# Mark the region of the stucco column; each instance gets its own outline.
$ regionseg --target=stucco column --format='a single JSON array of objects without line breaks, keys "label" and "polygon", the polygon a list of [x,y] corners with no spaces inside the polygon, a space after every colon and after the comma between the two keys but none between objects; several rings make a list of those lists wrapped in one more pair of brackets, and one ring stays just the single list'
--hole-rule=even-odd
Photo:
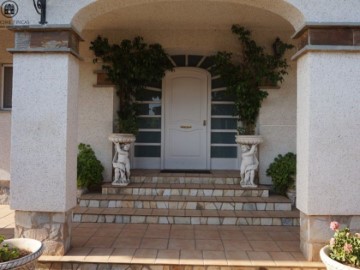
[{"label": "stucco column", "polygon": [[302,251],[308,260],[319,260],[319,249],[327,243],[333,234],[329,227],[331,220],[337,220],[343,227],[347,226],[356,231],[360,231],[360,185],[359,181],[360,161],[360,65],[360,52],[353,46],[329,46],[317,45],[317,47],[299,54],[297,60],[297,158],[297,206],[301,213],[301,230],[300,234]]},{"label": "stucco column", "polygon": [[13,62],[13,99],[11,141],[11,208],[15,210],[15,236],[35,238],[45,243],[45,254],[54,255],[62,255],[70,248],[71,234],[72,210],[76,204],[77,133],[77,114],[79,69],[78,59],[69,52],[53,52],[49,50],[42,52],[40,48],[35,54],[31,48],[25,52],[15,47]]}]

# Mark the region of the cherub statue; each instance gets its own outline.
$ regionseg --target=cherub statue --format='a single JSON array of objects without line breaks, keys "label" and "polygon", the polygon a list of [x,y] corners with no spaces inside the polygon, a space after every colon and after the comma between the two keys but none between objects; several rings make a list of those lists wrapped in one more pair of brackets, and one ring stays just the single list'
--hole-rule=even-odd
[{"label": "cherub statue", "polygon": [[250,145],[241,145],[242,157],[241,165],[240,170],[241,181],[240,182],[241,187],[256,187],[258,186],[254,183],[255,173],[258,169],[259,162],[256,156],[257,148],[257,144],[253,144],[250,149]]},{"label": "cherub statue", "polygon": [[130,144],[121,144],[117,142],[115,144],[115,154],[113,159],[114,175],[114,181],[111,183],[114,185],[128,185],[130,182],[130,165],[129,154]]}]

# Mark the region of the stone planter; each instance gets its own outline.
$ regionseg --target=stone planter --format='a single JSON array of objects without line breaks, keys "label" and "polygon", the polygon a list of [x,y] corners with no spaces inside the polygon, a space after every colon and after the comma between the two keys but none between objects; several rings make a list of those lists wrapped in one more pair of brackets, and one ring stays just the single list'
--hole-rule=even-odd
[{"label": "stone planter", "polygon": [[262,136],[256,135],[236,135],[235,138],[236,143],[240,145],[242,153],[241,157],[242,156],[240,168],[240,175],[241,179],[240,183],[241,187],[245,187],[253,188],[258,186],[255,183],[255,179],[256,171],[258,171],[259,162],[257,158],[257,145],[263,142]]},{"label": "stone planter", "polygon": [[127,186],[130,182],[130,166],[129,151],[132,143],[134,143],[136,139],[133,134],[114,133],[109,136],[109,140],[114,143],[115,154],[112,161],[114,170],[114,176],[113,180],[112,185],[123,186]]},{"label": "stone planter", "polygon": [[4,240],[3,244],[7,244],[10,246],[29,251],[31,254],[18,259],[6,262],[0,263],[0,269],[4,270],[5,269],[13,269],[17,270],[28,269],[35,269],[36,264],[38,257],[40,257],[43,252],[44,248],[42,242],[33,239],[23,238],[13,238],[15,239]]},{"label": "stone planter", "polygon": [[324,246],[320,251],[320,257],[322,261],[325,265],[327,269],[328,270],[358,270],[360,269],[356,268],[349,266],[343,264],[332,259],[328,256],[330,252],[330,250],[329,246]]}]

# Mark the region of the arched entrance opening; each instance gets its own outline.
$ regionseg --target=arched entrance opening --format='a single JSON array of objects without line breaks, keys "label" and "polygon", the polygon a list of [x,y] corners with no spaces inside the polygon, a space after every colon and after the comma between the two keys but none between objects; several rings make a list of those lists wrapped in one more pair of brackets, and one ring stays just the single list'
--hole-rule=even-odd
[{"label": "arched entrance opening", "polygon": [[[108,2],[98,1],[79,11],[73,20],[74,25],[78,25],[82,29],[81,34],[85,41],[81,46],[81,55],[85,57],[83,76],[90,78],[94,69],[100,69],[102,65],[94,66],[92,62],[93,55],[89,49],[89,43],[99,35],[109,38],[111,43],[119,42],[123,39],[131,39],[139,34],[149,43],[160,43],[172,57],[176,67],[192,66],[191,61],[207,60],[201,65],[209,65],[201,68],[208,69],[211,65],[207,59],[195,59],[194,57],[209,56],[224,50],[233,52],[235,57],[241,54],[241,48],[236,39],[230,32],[231,25],[235,23],[243,25],[252,31],[255,40],[269,50],[276,36],[287,42],[294,31],[294,26],[277,14],[286,7],[296,13],[296,9],[285,3],[269,6],[261,5],[252,1],[210,1],[205,2],[201,1],[152,1],[146,3],[142,1],[114,1],[110,11]],[[267,166],[277,154],[286,151],[295,151],[296,139],[296,66],[292,65],[290,72],[280,90],[270,90],[269,101],[264,103],[259,120],[258,131],[269,139],[260,149],[260,180],[262,184],[270,184],[271,180],[266,175]],[[209,139],[207,150],[210,154],[207,169],[239,169],[240,152],[233,138],[236,133],[236,118],[232,114],[232,105],[230,100],[225,100],[219,96],[224,88],[219,78],[211,77],[211,99],[209,103],[210,118],[206,120],[209,130],[206,135]],[[142,125],[135,147],[133,161],[135,168],[158,169],[164,168],[165,145],[162,115],[167,112],[158,110],[158,115],[149,115],[149,103],[155,103],[155,101],[143,101],[140,106],[144,107],[144,113],[139,119]],[[98,137],[101,133],[94,122],[94,127],[90,127],[86,118],[87,112],[98,99],[94,97],[93,102],[89,92],[92,87],[87,79],[80,84],[80,92],[88,96],[87,101],[79,99],[81,114],[85,117],[79,121],[79,141],[83,137],[103,155],[100,159],[105,163],[107,179],[111,179],[111,148],[108,142],[99,143]],[[107,119],[112,122],[118,108],[114,107],[112,111],[107,111],[100,120]],[[108,103],[115,104],[116,97],[107,91]],[[89,137],[88,128],[97,130],[93,139]],[[106,138],[111,131],[108,124],[108,130],[103,130],[102,136]],[[289,134],[279,142],[278,138],[282,133]],[[150,120],[157,123],[156,127],[148,124]],[[162,102],[161,98],[156,101],[161,106]],[[156,86],[158,91],[163,86]],[[151,104],[152,108],[157,104]]]}]

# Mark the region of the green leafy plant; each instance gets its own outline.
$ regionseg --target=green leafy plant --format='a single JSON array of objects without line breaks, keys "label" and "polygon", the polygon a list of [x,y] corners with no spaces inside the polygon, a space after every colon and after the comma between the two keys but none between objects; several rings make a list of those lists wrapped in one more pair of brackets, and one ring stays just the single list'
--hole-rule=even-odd
[{"label": "green leafy plant", "polygon": [[20,258],[22,256],[21,251],[17,248],[11,247],[10,248],[8,244],[3,244],[3,242],[5,239],[3,235],[0,235],[0,262],[4,262]]},{"label": "green leafy plant", "polygon": [[274,190],[280,194],[285,195],[287,190],[295,187],[296,165],[296,154],[289,152],[283,156],[279,154],[269,166],[266,172],[267,176],[271,176],[274,187]]},{"label": "green leafy plant", "polygon": [[288,66],[287,61],[283,57],[286,50],[293,48],[293,45],[284,43],[278,37],[273,46],[277,51],[272,55],[266,53],[263,47],[258,46],[256,42],[251,37],[250,31],[238,25],[233,25],[231,29],[233,34],[237,35],[242,47],[242,53],[241,60],[236,64],[232,59],[233,54],[225,51],[219,52],[213,57],[214,63],[212,71],[215,75],[220,75],[227,87],[227,94],[235,101],[235,114],[241,123],[238,130],[239,134],[246,135],[251,135],[255,134],[255,129],[256,123],[263,100],[269,95],[266,91],[260,89],[261,84],[268,83],[272,85],[276,85],[284,80],[284,75],[286,75]]},{"label": "green leafy plant", "polygon": [[90,49],[94,51],[96,57],[94,60],[95,63],[100,57],[104,63],[102,67],[107,73],[109,79],[113,82],[116,87],[120,102],[120,108],[118,112],[118,124],[119,132],[137,134],[138,130],[137,121],[138,110],[136,102],[136,98],[147,85],[161,81],[167,70],[172,70],[172,64],[164,50],[160,44],[146,44],[142,37],[135,37],[132,41],[125,39],[119,44],[110,44],[107,38],[103,38],[99,35],[91,44]]},{"label": "green leafy plant", "polygon": [[330,228],[335,232],[333,238],[330,239],[330,252],[329,257],[341,263],[349,265],[353,267],[360,268],[360,233],[352,234],[349,228],[345,228],[340,230],[340,226],[338,222],[334,221],[330,223]]},{"label": "green leafy plant", "polygon": [[77,158],[77,186],[80,188],[87,188],[91,190],[97,189],[101,184],[103,179],[102,175],[104,168],[99,160],[97,159],[95,154],[90,145],[80,143],[78,147],[79,152]]}]

